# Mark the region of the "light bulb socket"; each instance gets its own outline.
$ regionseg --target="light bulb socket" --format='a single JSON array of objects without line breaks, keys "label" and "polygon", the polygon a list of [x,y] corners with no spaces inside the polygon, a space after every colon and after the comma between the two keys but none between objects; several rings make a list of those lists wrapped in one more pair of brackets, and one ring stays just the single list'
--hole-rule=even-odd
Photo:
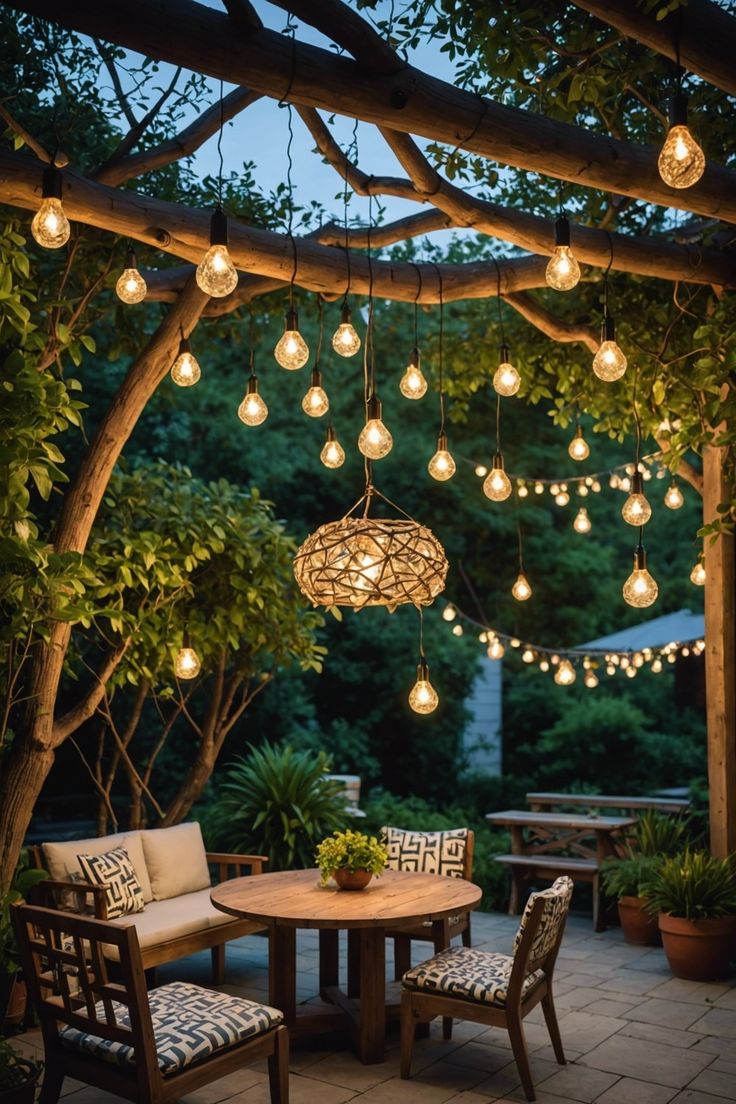
[{"label": "light bulb socket", "polygon": [[643,488],[643,477],[640,471],[636,470],[631,477],[631,489],[630,493],[634,495],[641,495],[644,493]]},{"label": "light bulb socket", "polygon": [[417,681],[429,681],[429,670],[428,665],[425,659],[421,658],[417,666]]},{"label": "light bulb socket", "polygon": [[555,247],[565,246],[570,247],[570,223],[566,216],[562,215],[555,221]]},{"label": "light bulb socket", "polygon": [[448,440],[447,435],[443,432],[438,435],[437,444],[437,451],[448,451]]},{"label": "light bulb socket", "polygon": [[500,364],[507,363],[510,361],[509,350],[508,346],[504,342],[500,347]]},{"label": "light bulb socket", "polygon": [[218,206],[212,214],[210,225],[210,246],[220,245],[227,246],[228,242],[228,221],[226,216],[221,207]]},{"label": "light bulb socket", "polygon": [[420,368],[420,352],[418,347],[414,346],[411,351],[409,363],[418,369]]},{"label": "light bulb socket", "polygon": [[375,420],[379,421],[382,420],[382,402],[374,392],[369,398],[367,406],[367,421]]},{"label": "light bulb socket", "polygon": [[646,553],[643,546],[640,542],[636,548],[634,554],[634,570],[642,570],[642,571],[646,569]]},{"label": "light bulb socket", "polygon": [[322,386],[322,372],[316,368],[311,371],[311,387],[318,388]]},{"label": "light bulb socket", "polygon": [[601,338],[602,342],[607,341],[615,342],[615,323],[614,318],[607,313],[602,323],[601,332],[602,336]]},{"label": "light bulb socket", "polygon": [[505,469],[503,456],[501,452],[495,452],[493,459],[492,467],[504,471]]},{"label": "light bulb socket", "polygon": [[191,349],[190,342],[188,338],[182,337],[180,341],[178,355],[180,356],[185,353],[190,353]]},{"label": "light bulb socket", "polygon": [[341,311],[341,324],[347,325],[352,323],[352,317],[351,310],[346,299],[343,303]]},{"label": "light bulb socket", "polygon": [[292,306],[288,308],[285,314],[285,332],[292,331],[298,331],[298,311]]},{"label": "light bulb socket", "polygon": [[131,269],[136,270],[137,266],[135,253],[132,248],[128,248],[126,252],[125,269]]},{"label": "light bulb socket", "polygon": [[583,439],[583,432],[582,427],[578,425],[576,428],[575,435],[575,439]]},{"label": "light bulb socket", "polygon": [[50,165],[43,170],[42,179],[42,199],[47,199],[52,198],[61,200],[63,191],[63,180],[61,172],[54,166]]},{"label": "light bulb socket", "polygon": [[326,432],[326,442],[328,443],[336,441],[336,436],[334,428],[332,426],[328,426]]},{"label": "light bulb socket", "polygon": [[688,98],[686,94],[679,92],[671,97],[668,102],[668,114],[670,127],[679,126],[687,126],[688,111],[687,110]]},{"label": "light bulb socket", "polygon": [[185,628],[183,632],[182,639],[182,649],[190,648],[190,637],[188,628]]},{"label": "light bulb socket", "polygon": [[254,372],[248,379],[247,391],[247,395],[258,395],[258,379]]}]

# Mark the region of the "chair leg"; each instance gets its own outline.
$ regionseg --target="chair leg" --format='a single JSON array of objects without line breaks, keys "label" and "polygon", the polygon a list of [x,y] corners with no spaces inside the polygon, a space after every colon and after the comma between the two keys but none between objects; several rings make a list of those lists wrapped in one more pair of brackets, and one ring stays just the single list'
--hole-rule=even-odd
[{"label": "chair leg", "polygon": [[471,919],[470,914],[467,914],[466,919],[466,926],[462,933],[462,945],[468,948],[472,946],[471,937]]},{"label": "chair leg", "polygon": [[64,1069],[62,1061],[57,1057],[47,1053],[42,1086],[39,1098],[39,1104],[58,1104],[64,1079]]},{"label": "chair leg", "polygon": [[536,1098],[529,1062],[522,1022],[518,1013],[512,1014],[507,1013],[507,1028],[509,1035],[512,1049],[524,1091],[528,1100],[533,1102]]},{"label": "chair leg", "polygon": [[452,1017],[442,1017],[442,1025],[443,1039],[448,1041],[452,1039],[453,1020]]},{"label": "chair leg", "polygon": [[599,932],[605,930],[605,914],[602,906],[600,882],[599,876],[595,874],[592,885],[593,909],[593,919],[594,931]]},{"label": "chair leg", "polygon": [[268,1057],[268,1067],[271,1104],[288,1104],[289,1098],[289,1039],[288,1030],[284,1025],[276,1029],[276,1037],[274,1043],[274,1052]]},{"label": "chair leg", "polygon": [[416,1029],[416,1022],[413,1017],[411,993],[405,990],[401,994],[401,1046],[400,1075],[402,1079],[410,1079],[412,1058]]},{"label": "chair leg", "polygon": [[400,980],[403,976],[411,967],[411,940],[409,936],[403,935],[396,935],[393,940],[394,944],[394,980]]},{"label": "chair leg", "polygon": [[553,998],[552,991],[549,990],[541,1002],[544,1016],[548,1029],[556,1059],[559,1064],[565,1065],[566,1061],[559,1030]]},{"label": "chair leg", "polygon": [[212,971],[212,976],[213,984],[220,985],[224,984],[225,964],[225,943],[211,947]]}]

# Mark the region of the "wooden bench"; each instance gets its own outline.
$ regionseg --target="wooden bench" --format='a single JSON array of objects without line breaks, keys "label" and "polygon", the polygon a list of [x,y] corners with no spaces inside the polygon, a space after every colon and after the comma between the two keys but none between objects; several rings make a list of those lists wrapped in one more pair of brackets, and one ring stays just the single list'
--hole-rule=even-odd
[{"label": "wooden bench", "polygon": [[541,811],[566,805],[580,808],[590,813],[597,809],[616,809],[631,812],[653,810],[678,816],[689,809],[689,800],[651,797],[638,797],[623,795],[581,794],[538,792],[526,793],[526,800],[532,811]]},{"label": "wooden bench", "polygon": [[516,913],[520,911],[520,902],[524,899],[525,891],[529,882],[540,880],[553,882],[560,875],[567,874],[575,880],[592,883],[593,899],[593,927],[597,931],[605,929],[605,924],[601,925],[601,898],[599,880],[599,865],[597,860],[553,855],[530,855],[502,854],[494,856],[494,860],[511,868],[512,888],[509,912]]}]

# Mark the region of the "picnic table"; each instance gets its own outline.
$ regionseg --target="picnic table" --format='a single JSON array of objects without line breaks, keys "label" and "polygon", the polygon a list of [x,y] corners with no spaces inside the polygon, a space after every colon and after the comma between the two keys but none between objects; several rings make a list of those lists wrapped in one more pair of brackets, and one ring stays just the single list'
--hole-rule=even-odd
[{"label": "picnic table", "polygon": [[512,879],[509,912],[513,914],[521,912],[526,884],[532,880],[552,881],[562,874],[568,874],[575,880],[590,882],[593,890],[593,923],[596,931],[604,930],[605,922],[600,889],[600,865],[606,858],[620,854],[623,846],[620,833],[636,824],[635,818],[619,816],[598,816],[578,814],[562,814],[524,810],[507,810],[485,815],[488,821],[495,825],[509,828],[511,836],[511,853],[494,856],[495,860],[511,867]]},{"label": "picnic table", "polygon": [[526,800],[533,811],[543,811],[564,805],[569,806],[577,806],[589,813],[598,809],[618,809],[633,812],[651,810],[677,815],[686,811],[689,807],[689,801],[685,799],[677,799],[641,796],[591,794],[575,793],[532,792],[526,794]]}]

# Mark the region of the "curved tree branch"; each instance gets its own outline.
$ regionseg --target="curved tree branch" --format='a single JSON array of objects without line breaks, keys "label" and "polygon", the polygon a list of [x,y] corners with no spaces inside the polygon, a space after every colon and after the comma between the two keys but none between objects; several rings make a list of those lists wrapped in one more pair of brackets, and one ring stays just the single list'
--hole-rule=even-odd
[{"label": "curved tree branch", "polygon": [[558,318],[539,304],[528,294],[518,293],[504,296],[505,301],[539,330],[555,341],[565,343],[580,342],[594,353],[598,351],[600,339],[594,328],[584,324],[569,323]]}]

